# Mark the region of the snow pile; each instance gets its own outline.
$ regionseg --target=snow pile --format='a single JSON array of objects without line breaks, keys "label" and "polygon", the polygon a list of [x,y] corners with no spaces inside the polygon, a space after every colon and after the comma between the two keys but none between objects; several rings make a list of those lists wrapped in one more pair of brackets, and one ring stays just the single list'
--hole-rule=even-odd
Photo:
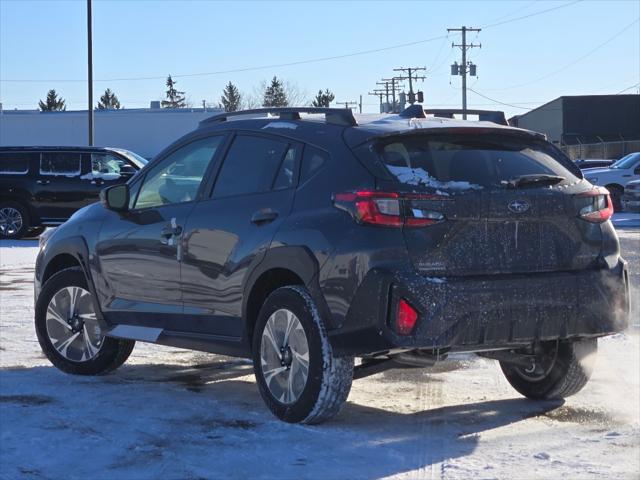
[{"label": "snow pile", "polygon": [[474,190],[481,189],[481,186],[464,181],[457,181],[441,182],[430,176],[427,171],[422,168],[415,168],[398,166],[386,165],[390,171],[400,182],[411,185],[419,185],[426,186],[438,189],[459,190]]},{"label": "snow pile", "polygon": [[[0,478],[130,479],[181,478],[321,479],[422,478],[455,479],[485,478],[524,479],[637,479],[640,467],[640,339],[637,329],[601,340],[594,375],[584,390],[563,402],[533,402],[520,397],[506,382],[496,362],[469,355],[455,355],[431,369],[392,370],[354,382],[347,404],[335,420],[319,426],[289,425],[273,418],[260,397],[250,361],[138,342],[127,364],[111,374],[95,377],[70,376],[55,370],[41,353],[33,326],[33,268],[38,241],[0,241]],[[640,282],[639,236],[636,230],[621,235],[622,253],[630,263],[631,281],[636,287]]]}]

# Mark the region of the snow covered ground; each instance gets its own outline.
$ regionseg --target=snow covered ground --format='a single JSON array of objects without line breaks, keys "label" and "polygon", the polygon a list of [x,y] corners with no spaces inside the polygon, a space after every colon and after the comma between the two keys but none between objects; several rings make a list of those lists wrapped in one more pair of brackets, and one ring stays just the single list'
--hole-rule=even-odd
[{"label": "snow covered ground", "polygon": [[[333,422],[314,427],[289,425],[276,420],[261,402],[249,364],[243,360],[138,343],[128,363],[113,374],[94,378],[68,376],[51,367],[40,351],[33,328],[32,279],[37,241],[0,242],[0,479],[34,478],[73,479],[309,478],[314,479],[354,478],[490,478],[508,479],[561,478],[638,478],[640,467],[640,339],[637,328],[601,341],[596,371],[587,388],[563,403],[535,403],[522,398],[510,387],[493,361],[471,357],[453,358],[434,370],[390,371],[354,382],[347,406]],[[640,229],[620,229],[623,252],[630,264],[635,292],[635,322],[639,322],[638,307],[640,280]],[[634,218],[625,217],[618,224],[629,227]]]}]

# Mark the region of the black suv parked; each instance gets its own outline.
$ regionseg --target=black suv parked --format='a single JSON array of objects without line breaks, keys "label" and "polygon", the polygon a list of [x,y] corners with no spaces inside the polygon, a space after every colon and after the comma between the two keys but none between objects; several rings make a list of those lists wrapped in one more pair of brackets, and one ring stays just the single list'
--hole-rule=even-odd
[{"label": "black suv parked", "polygon": [[91,375],[113,370],[127,360],[136,340],[252,358],[260,394],[276,416],[290,422],[318,423],[335,415],[348,396],[353,379],[394,367],[426,367],[454,352],[476,352],[499,361],[508,380],[521,394],[534,399],[561,398],[578,392],[588,381],[599,337],[625,329],[628,306],[627,270],[610,220],[612,209],[608,193],[584,180],[578,168],[538,134],[497,124],[425,117],[423,110],[411,108],[399,115],[364,117],[358,124],[349,109],[266,109],[220,115],[201,123],[200,128],[171,145],[128,183],[103,190],[102,203],[87,207],[43,239],[36,266],[36,328],[41,347],[53,364],[65,372]]},{"label": "black suv parked", "polygon": [[125,182],[147,163],[145,159],[127,150],[112,148],[74,147],[0,147],[0,238],[17,238],[39,235],[46,226],[58,225],[65,221],[77,210],[89,204],[97,201],[101,190],[108,186]]}]

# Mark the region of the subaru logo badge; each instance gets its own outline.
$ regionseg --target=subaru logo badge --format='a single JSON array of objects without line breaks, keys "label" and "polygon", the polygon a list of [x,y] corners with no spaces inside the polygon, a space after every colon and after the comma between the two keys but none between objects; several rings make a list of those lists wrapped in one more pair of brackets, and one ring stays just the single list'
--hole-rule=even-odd
[{"label": "subaru logo badge", "polygon": [[514,201],[513,201],[508,204],[508,208],[511,212],[518,213],[523,213],[529,210],[530,206],[529,203],[524,200],[516,200]]}]

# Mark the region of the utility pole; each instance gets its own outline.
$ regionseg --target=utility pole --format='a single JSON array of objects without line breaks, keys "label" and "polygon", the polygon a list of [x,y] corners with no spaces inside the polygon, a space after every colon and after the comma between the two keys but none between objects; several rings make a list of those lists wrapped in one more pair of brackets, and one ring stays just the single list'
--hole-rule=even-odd
[{"label": "utility pole", "polygon": [[384,86],[385,96],[385,100],[388,105],[389,103],[389,82],[376,82],[377,85],[381,85]]},{"label": "utility pole", "polygon": [[415,72],[422,71],[426,71],[426,67],[412,67],[404,68],[400,68],[392,69],[395,71],[406,72],[408,76],[400,76],[395,78],[398,80],[409,80],[409,102],[412,106],[416,101],[416,95],[413,89],[413,80],[420,80],[424,81],[426,78],[426,76],[419,76],[415,75]]},{"label": "utility pole", "polygon": [[360,93],[359,98],[359,113],[362,114],[363,101],[362,100],[362,96]]},{"label": "utility pole", "polygon": [[[395,113],[397,108],[396,93],[399,89],[398,82],[398,77],[391,77],[393,78],[382,79],[383,82],[385,82],[386,87],[391,86],[392,102],[392,112]],[[387,102],[388,104],[388,97]]]},{"label": "utility pole", "polygon": [[388,98],[388,90],[386,90],[374,89],[373,91],[368,93],[368,95],[371,95],[379,97],[379,102],[380,108],[379,106],[380,113],[382,113],[383,107],[383,96],[386,94]]},{"label": "utility pole", "polygon": [[358,106],[358,102],[352,101],[343,101],[345,102],[339,101],[334,102],[339,105],[344,105],[345,110],[346,109],[350,109],[352,105],[353,106],[355,107]]},{"label": "utility pole", "polygon": [[92,0],[87,0],[87,36],[88,58],[88,146],[94,146],[94,126],[93,103],[93,75],[92,44]]},{"label": "utility pole", "polygon": [[[452,47],[457,47],[461,48],[462,54],[462,61],[460,66],[456,64],[452,65],[452,74],[462,75],[462,97],[463,119],[467,119],[466,109],[467,111],[467,90],[466,81],[468,65],[467,63],[466,56],[467,50],[471,48],[481,48],[481,44],[477,45],[466,43],[466,32],[479,32],[482,30],[480,29],[463,26],[460,28],[451,28],[447,29],[447,32],[462,32],[462,44],[456,44],[452,43]],[[471,69],[472,76],[475,76],[476,69],[474,64]]]}]

